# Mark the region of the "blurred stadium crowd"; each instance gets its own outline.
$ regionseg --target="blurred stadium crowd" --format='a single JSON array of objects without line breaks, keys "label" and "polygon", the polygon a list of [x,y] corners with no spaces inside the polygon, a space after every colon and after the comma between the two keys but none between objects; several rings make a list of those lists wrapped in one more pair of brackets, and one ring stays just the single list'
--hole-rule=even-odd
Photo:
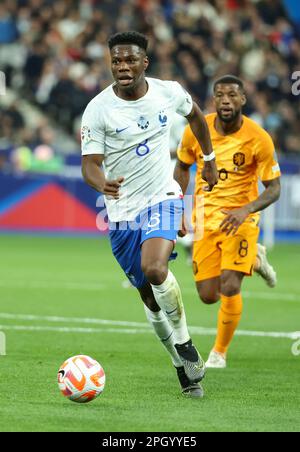
[{"label": "blurred stadium crowd", "polygon": [[[299,97],[291,95],[292,73],[300,69],[300,23],[293,18],[293,9],[287,7],[290,0],[60,0],[2,0],[0,4],[0,70],[5,73],[9,96],[0,96],[0,150],[11,149],[17,146],[33,150],[43,157],[51,150],[57,151],[62,148],[65,134],[74,138],[73,147],[78,153],[80,117],[88,101],[111,82],[109,54],[106,43],[109,36],[116,31],[139,30],[150,38],[149,58],[151,63],[147,74],[164,79],[175,79],[181,82],[206,112],[212,111],[211,88],[213,79],[227,73],[232,73],[244,79],[248,96],[248,102],[245,112],[267,129],[271,134],[281,155],[300,155],[300,106]],[[30,124],[28,120],[34,110],[36,114]],[[57,134],[58,128],[64,134]]]}]

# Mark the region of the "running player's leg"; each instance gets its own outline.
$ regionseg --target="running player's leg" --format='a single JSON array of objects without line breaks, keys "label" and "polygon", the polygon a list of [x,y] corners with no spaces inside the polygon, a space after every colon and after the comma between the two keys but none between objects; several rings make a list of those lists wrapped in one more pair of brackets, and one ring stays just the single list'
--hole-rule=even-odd
[{"label": "running player's leg", "polygon": [[217,234],[207,231],[205,231],[203,239],[194,242],[193,253],[193,269],[195,282],[199,297],[205,304],[213,304],[219,301],[220,297],[220,286],[221,264],[221,251],[216,240]]},{"label": "running player's leg", "polygon": [[110,231],[110,237],[113,253],[119,264],[134,287],[138,289],[141,297],[146,307],[146,315],[154,330],[171,357],[173,364],[178,367],[182,364],[174,346],[174,342],[173,331],[168,321],[160,309],[155,300],[152,289],[141,269],[141,252],[140,248],[141,234],[140,230],[130,230],[129,224],[127,228],[123,230],[117,229]]},{"label": "running player's leg", "polygon": [[142,269],[147,279],[151,285],[157,303],[163,311],[174,329],[176,343],[181,344],[186,343],[190,338],[186,323],[185,315],[180,290],[178,284],[173,274],[168,268],[168,264],[169,258],[173,250],[174,245],[171,241],[160,238],[153,238],[144,242],[142,246]]},{"label": "running player's leg", "polygon": [[197,398],[203,397],[203,391],[200,385],[191,382],[186,374],[180,358],[175,347],[174,332],[169,322],[163,312],[157,304],[152,291],[151,285],[148,282],[145,286],[139,289],[140,295],[144,303],[144,307],[147,319],[153,328],[158,338],[169,354],[175,367],[182,391],[183,395],[188,397]]},{"label": "running player's leg", "polygon": [[252,276],[253,268],[253,263],[255,259],[257,248],[256,244],[259,231],[258,228],[248,224],[244,224],[239,229],[237,233],[233,236],[220,235],[220,246],[222,253],[221,273],[220,284],[221,304],[218,315],[217,334],[216,340],[214,346],[207,362],[207,367],[217,367],[222,368],[226,367],[226,355],[237,327],[241,318],[243,305],[241,290],[242,282],[245,275]]},{"label": "running player's leg", "polygon": [[226,367],[226,355],[242,315],[242,309],[243,305],[241,291],[241,286],[245,274],[233,271],[226,270],[222,272],[221,279],[221,304],[218,315],[217,334],[214,346],[207,363],[207,367]]},{"label": "running player's leg", "polygon": [[168,267],[168,262],[177,256],[173,251],[174,246],[181,224],[183,209],[183,203],[182,199],[169,199],[153,206],[141,214],[142,222],[141,255],[141,264],[143,273],[151,285],[156,301],[168,319],[174,331],[174,336],[176,343],[176,349],[180,357],[186,373],[191,382],[200,381],[204,376],[205,370],[203,361],[193,344],[190,338],[186,323],[186,319],[179,286],[174,276]]},{"label": "running player's leg", "polygon": [[219,276],[211,278],[200,281],[196,281],[196,287],[200,298],[204,304],[214,304],[220,300],[220,278]]},{"label": "running player's leg", "polygon": [[169,354],[175,367],[179,367],[183,365],[182,364],[179,356],[176,350],[175,346],[174,333],[172,328],[166,317],[163,312],[158,305],[156,301],[150,284],[148,282],[142,288],[138,288],[141,298],[144,303],[144,307],[147,319],[152,326],[157,336]]},{"label": "running player's leg", "polygon": [[190,381],[185,373],[181,358],[179,356],[175,347],[174,335],[172,327],[156,302],[151,286],[147,281],[142,271],[141,266],[140,235],[140,231],[120,230],[110,230],[110,237],[113,253],[118,262],[133,286],[138,289],[145,306],[146,315],[156,334],[169,354],[176,369],[177,374],[184,396],[201,398],[203,394],[202,387]]},{"label": "running player's leg", "polygon": [[154,237],[144,241],[142,245],[142,259],[141,263],[143,272],[151,285],[155,299],[169,321],[173,329],[176,344],[175,346],[178,353],[184,366],[186,374],[191,381],[200,381],[204,375],[204,368],[202,359],[193,345],[188,331],[183,303],[180,288],[176,279],[172,273],[168,268],[168,262],[174,246],[173,241],[158,237]]}]

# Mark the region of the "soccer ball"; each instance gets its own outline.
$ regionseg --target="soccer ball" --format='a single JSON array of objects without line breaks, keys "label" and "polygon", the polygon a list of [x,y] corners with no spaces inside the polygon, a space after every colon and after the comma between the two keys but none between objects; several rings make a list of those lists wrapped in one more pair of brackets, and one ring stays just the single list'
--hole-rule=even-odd
[{"label": "soccer ball", "polygon": [[64,396],[75,402],[82,403],[88,402],[96,398],[103,392],[105,384],[105,373],[101,365],[97,361],[86,355],[76,355],[66,360],[60,367],[58,374],[58,385],[60,390]]}]

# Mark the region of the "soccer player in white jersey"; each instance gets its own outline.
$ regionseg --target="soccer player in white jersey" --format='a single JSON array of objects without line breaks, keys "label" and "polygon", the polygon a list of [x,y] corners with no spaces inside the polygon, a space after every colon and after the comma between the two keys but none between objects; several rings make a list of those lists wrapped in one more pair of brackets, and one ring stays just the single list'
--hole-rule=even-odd
[{"label": "soccer player in white jersey", "polygon": [[131,282],[138,289],[145,306],[146,314],[156,333],[170,355],[177,372],[183,394],[190,397],[203,397],[203,390],[199,383],[204,378],[205,366],[189,335],[180,288],[173,274],[168,268],[168,261],[174,257],[173,251],[183,212],[183,198],[181,188],[173,178],[169,148],[169,133],[173,118],[176,112],[186,117],[202,147],[205,160],[203,178],[207,183],[207,189],[211,191],[219,179],[207,125],[201,110],[179,83],[144,77],[149,63],[146,53],[148,41],[145,36],[136,32],[126,32],[113,35],[108,42],[111,55],[111,68],[115,82],[96,96],[87,106],[82,119],[82,170],[85,181],[96,190],[104,194],[109,222],[109,232],[113,254]]}]

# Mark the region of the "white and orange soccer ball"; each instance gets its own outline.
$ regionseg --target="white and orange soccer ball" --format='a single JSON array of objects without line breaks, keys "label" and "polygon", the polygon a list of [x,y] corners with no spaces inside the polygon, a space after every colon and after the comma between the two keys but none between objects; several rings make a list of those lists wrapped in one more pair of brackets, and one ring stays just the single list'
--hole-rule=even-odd
[{"label": "white and orange soccer ball", "polygon": [[86,355],[76,355],[66,360],[61,366],[58,372],[58,385],[60,390],[64,396],[75,402],[82,403],[88,402],[96,398],[103,392],[105,384],[105,373],[101,365],[97,361]]}]

